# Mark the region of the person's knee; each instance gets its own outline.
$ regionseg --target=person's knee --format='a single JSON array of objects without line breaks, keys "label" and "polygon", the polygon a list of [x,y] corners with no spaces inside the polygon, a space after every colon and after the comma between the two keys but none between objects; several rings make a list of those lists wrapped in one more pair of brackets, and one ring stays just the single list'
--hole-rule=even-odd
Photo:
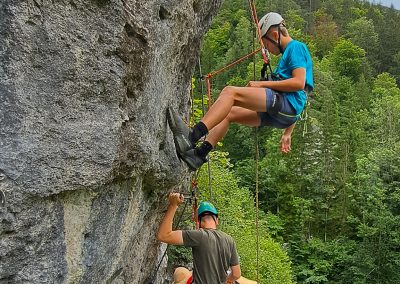
[{"label": "person's knee", "polygon": [[235,91],[235,87],[231,86],[226,86],[221,92],[220,96],[224,96],[222,97],[229,96],[230,98],[234,98]]}]

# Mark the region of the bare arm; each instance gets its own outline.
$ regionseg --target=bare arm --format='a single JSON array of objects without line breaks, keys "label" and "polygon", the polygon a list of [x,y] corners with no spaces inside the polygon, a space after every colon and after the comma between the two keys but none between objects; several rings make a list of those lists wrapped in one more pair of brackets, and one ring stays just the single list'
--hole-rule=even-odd
[{"label": "bare arm", "polygon": [[288,127],[284,130],[283,135],[291,135],[295,127],[296,123],[296,122],[294,123]]},{"label": "bare arm", "polygon": [[285,129],[282,135],[280,142],[280,148],[281,152],[285,153],[289,153],[291,150],[291,135],[295,127],[296,123],[296,122]]},{"label": "bare arm", "polygon": [[292,71],[292,78],[286,79],[287,80],[273,81],[250,81],[248,85],[250,87],[270,88],[271,89],[282,92],[293,92],[297,91],[302,90],[304,89],[305,85],[306,70],[303,68],[297,68]]},{"label": "bare arm", "polygon": [[168,244],[179,245],[183,245],[182,231],[180,230],[173,231],[172,226],[174,216],[178,207],[183,201],[183,197],[178,193],[170,193],[169,198],[169,205],[166,213],[160,225],[157,235],[157,240]]},{"label": "bare arm", "polygon": [[231,273],[228,275],[226,283],[227,282],[228,284],[233,283],[235,283],[233,282],[241,277],[241,271],[239,263],[238,265],[234,266],[231,267]]},{"label": "bare arm", "polygon": [[[302,90],[304,89],[305,85],[306,70],[303,68],[297,68],[292,71],[292,78],[284,80],[276,81],[250,81],[248,85],[250,87],[254,87],[269,88],[273,89],[277,91],[288,92]],[[291,150],[291,135],[295,127],[296,123],[295,123],[290,126],[284,130],[284,132],[280,141],[280,148],[281,152],[285,153],[289,153]]]}]

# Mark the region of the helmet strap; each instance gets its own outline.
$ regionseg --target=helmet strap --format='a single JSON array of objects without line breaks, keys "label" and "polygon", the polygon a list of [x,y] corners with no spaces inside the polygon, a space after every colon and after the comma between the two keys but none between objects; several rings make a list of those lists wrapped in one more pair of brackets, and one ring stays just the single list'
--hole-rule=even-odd
[{"label": "helmet strap", "polygon": [[281,33],[280,24],[278,27],[278,42],[277,42],[269,37],[270,36],[265,35],[265,38],[268,40],[278,48],[281,54],[283,54],[284,50],[281,45]]},{"label": "helmet strap", "polygon": [[281,45],[281,29],[279,24],[278,29],[278,46],[280,53],[284,54],[283,53],[284,51]]}]

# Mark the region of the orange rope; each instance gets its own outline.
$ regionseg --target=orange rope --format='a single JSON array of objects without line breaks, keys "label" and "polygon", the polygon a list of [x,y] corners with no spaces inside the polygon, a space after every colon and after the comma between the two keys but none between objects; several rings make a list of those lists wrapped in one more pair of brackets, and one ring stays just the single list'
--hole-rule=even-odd
[{"label": "orange rope", "polygon": [[[259,258],[260,254],[259,233],[259,158],[258,139],[258,135],[257,128],[255,128],[256,155],[256,279],[259,284]],[[255,23],[257,29],[257,33],[260,45],[262,49],[264,64],[268,64],[268,59],[266,54],[267,52],[264,46],[262,41],[261,32],[258,24],[258,20],[254,0],[251,0],[251,7],[253,14],[253,19]]]},{"label": "orange rope", "polygon": [[193,211],[192,212],[192,218],[196,225],[196,229],[199,229],[199,222],[197,213],[198,205],[198,201],[196,191],[197,193],[197,182],[194,178],[192,181],[192,196],[193,200],[192,207]]},{"label": "orange rope", "polygon": [[246,55],[235,61],[231,63],[230,63],[222,68],[212,72],[206,75],[206,77],[210,78],[218,74],[243,61],[252,56],[261,50],[261,48],[259,48],[254,51]]},{"label": "orange rope", "polygon": [[258,19],[254,0],[248,0],[248,3],[251,10],[252,19],[253,19],[255,26],[257,30],[257,35],[260,46],[259,48],[237,60],[231,63],[230,63],[222,68],[212,72],[208,73],[204,78],[206,81],[207,86],[208,108],[210,108],[212,104],[211,91],[211,78],[216,75],[245,60],[254,55],[261,50],[262,55],[264,63],[264,64],[268,64],[268,60],[267,51],[263,43],[261,35],[261,31],[258,25]]},{"label": "orange rope", "polygon": [[207,93],[208,101],[207,103],[208,105],[209,110],[212,104],[211,91],[211,81],[210,83],[211,77],[207,76],[206,79],[207,89]]},{"label": "orange rope", "polygon": [[267,65],[268,61],[267,52],[263,43],[261,35],[261,31],[258,24],[258,19],[255,4],[254,0],[250,1],[251,0],[248,0],[250,8],[251,8],[252,16],[255,26],[257,30],[257,34],[258,40],[260,45],[264,63],[266,63]]},{"label": "orange rope", "polygon": [[248,54],[235,61],[230,63],[222,68],[207,74],[204,78],[205,78],[207,85],[208,107],[210,108],[212,104],[211,91],[211,78],[216,75],[220,73],[245,60],[254,55],[261,50],[261,47]]}]

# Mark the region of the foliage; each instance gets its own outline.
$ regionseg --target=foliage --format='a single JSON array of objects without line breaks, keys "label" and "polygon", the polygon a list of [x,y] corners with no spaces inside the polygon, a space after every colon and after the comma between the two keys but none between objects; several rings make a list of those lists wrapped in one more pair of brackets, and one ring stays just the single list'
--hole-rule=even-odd
[{"label": "foliage", "polygon": [[335,46],[332,52],[328,54],[328,59],[330,62],[330,68],[338,71],[341,76],[346,76],[356,81],[357,81],[362,71],[362,66],[365,55],[365,51],[348,40],[342,39]]},{"label": "foliage", "polygon": [[[307,44],[313,56],[315,89],[308,100],[307,119],[299,121],[292,136],[292,152],[283,156],[279,151],[280,130],[264,128],[257,132],[260,157],[259,185],[261,232],[261,283],[400,283],[400,142],[400,11],[355,0],[300,0],[294,1],[256,0],[259,18],[267,11],[277,11],[283,15],[291,35]],[[229,131],[212,157],[213,200],[221,212],[221,228],[235,237],[241,256],[245,276],[255,277],[254,197],[255,181],[255,129],[232,124]],[[243,1],[224,1],[223,7],[206,36],[201,53],[202,68],[205,73],[219,68],[248,53],[257,47],[251,22]],[[211,81],[214,101],[225,85],[244,86],[248,80],[258,79],[262,58],[258,55],[215,77]],[[205,95],[199,83],[194,87],[196,120],[200,119],[201,98]],[[200,175],[201,188],[208,188],[205,166]],[[272,56],[271,62],[274,67],[280,58]]]},{"label": "foliage", "polygon": [[[210,158],[212,183],[211,182],[212,194],[212,201],[219,211],[219,228],[233,237],[236,242],[240,257],[241,266],[243,275],[247,278],[256,279],[256,249],[257,245],[256,238],[256,228],[255,224],[256,212],[252,195],[248,189],[239,187],[231,169],[227,153],[217,151],[212,153]],[[259,227],[259,232],[260,254],[259,263],[260,283],[292,283],[290,264],[288,257],[280,245],[275,241],[270,238],[270,233],[275,234],[281,230],[282,226],[280,220],[275,216],[268,216],[260,212]],[[201,170],[198,180],[201,192],[200,195],[201,199],[206,200],[210,199],[208,184],[208,170],[205,165]],[[269,224],[267,221],[274,221]]]},{"label": "foliage", "polygon": [[338,29],[336,24],[334,21],[332,16],[327,13],[325,9],[321,9],[316,12],[316,19],[314,35],[314,41],[316,44],[317,51],[316,52],[317,56],[322,57],[330,52],[333,48],[338,39]]},{"label": "foliage", "polygon": [[347,25],[346,30],[346,36],[351,42],[365,50],[367,56],[371,62],[375,62],[377,58],[377,54],[379,53],[379,36],[375,29],[374,24],[372,20],[365,17],[361,17],[352,22]]}]

